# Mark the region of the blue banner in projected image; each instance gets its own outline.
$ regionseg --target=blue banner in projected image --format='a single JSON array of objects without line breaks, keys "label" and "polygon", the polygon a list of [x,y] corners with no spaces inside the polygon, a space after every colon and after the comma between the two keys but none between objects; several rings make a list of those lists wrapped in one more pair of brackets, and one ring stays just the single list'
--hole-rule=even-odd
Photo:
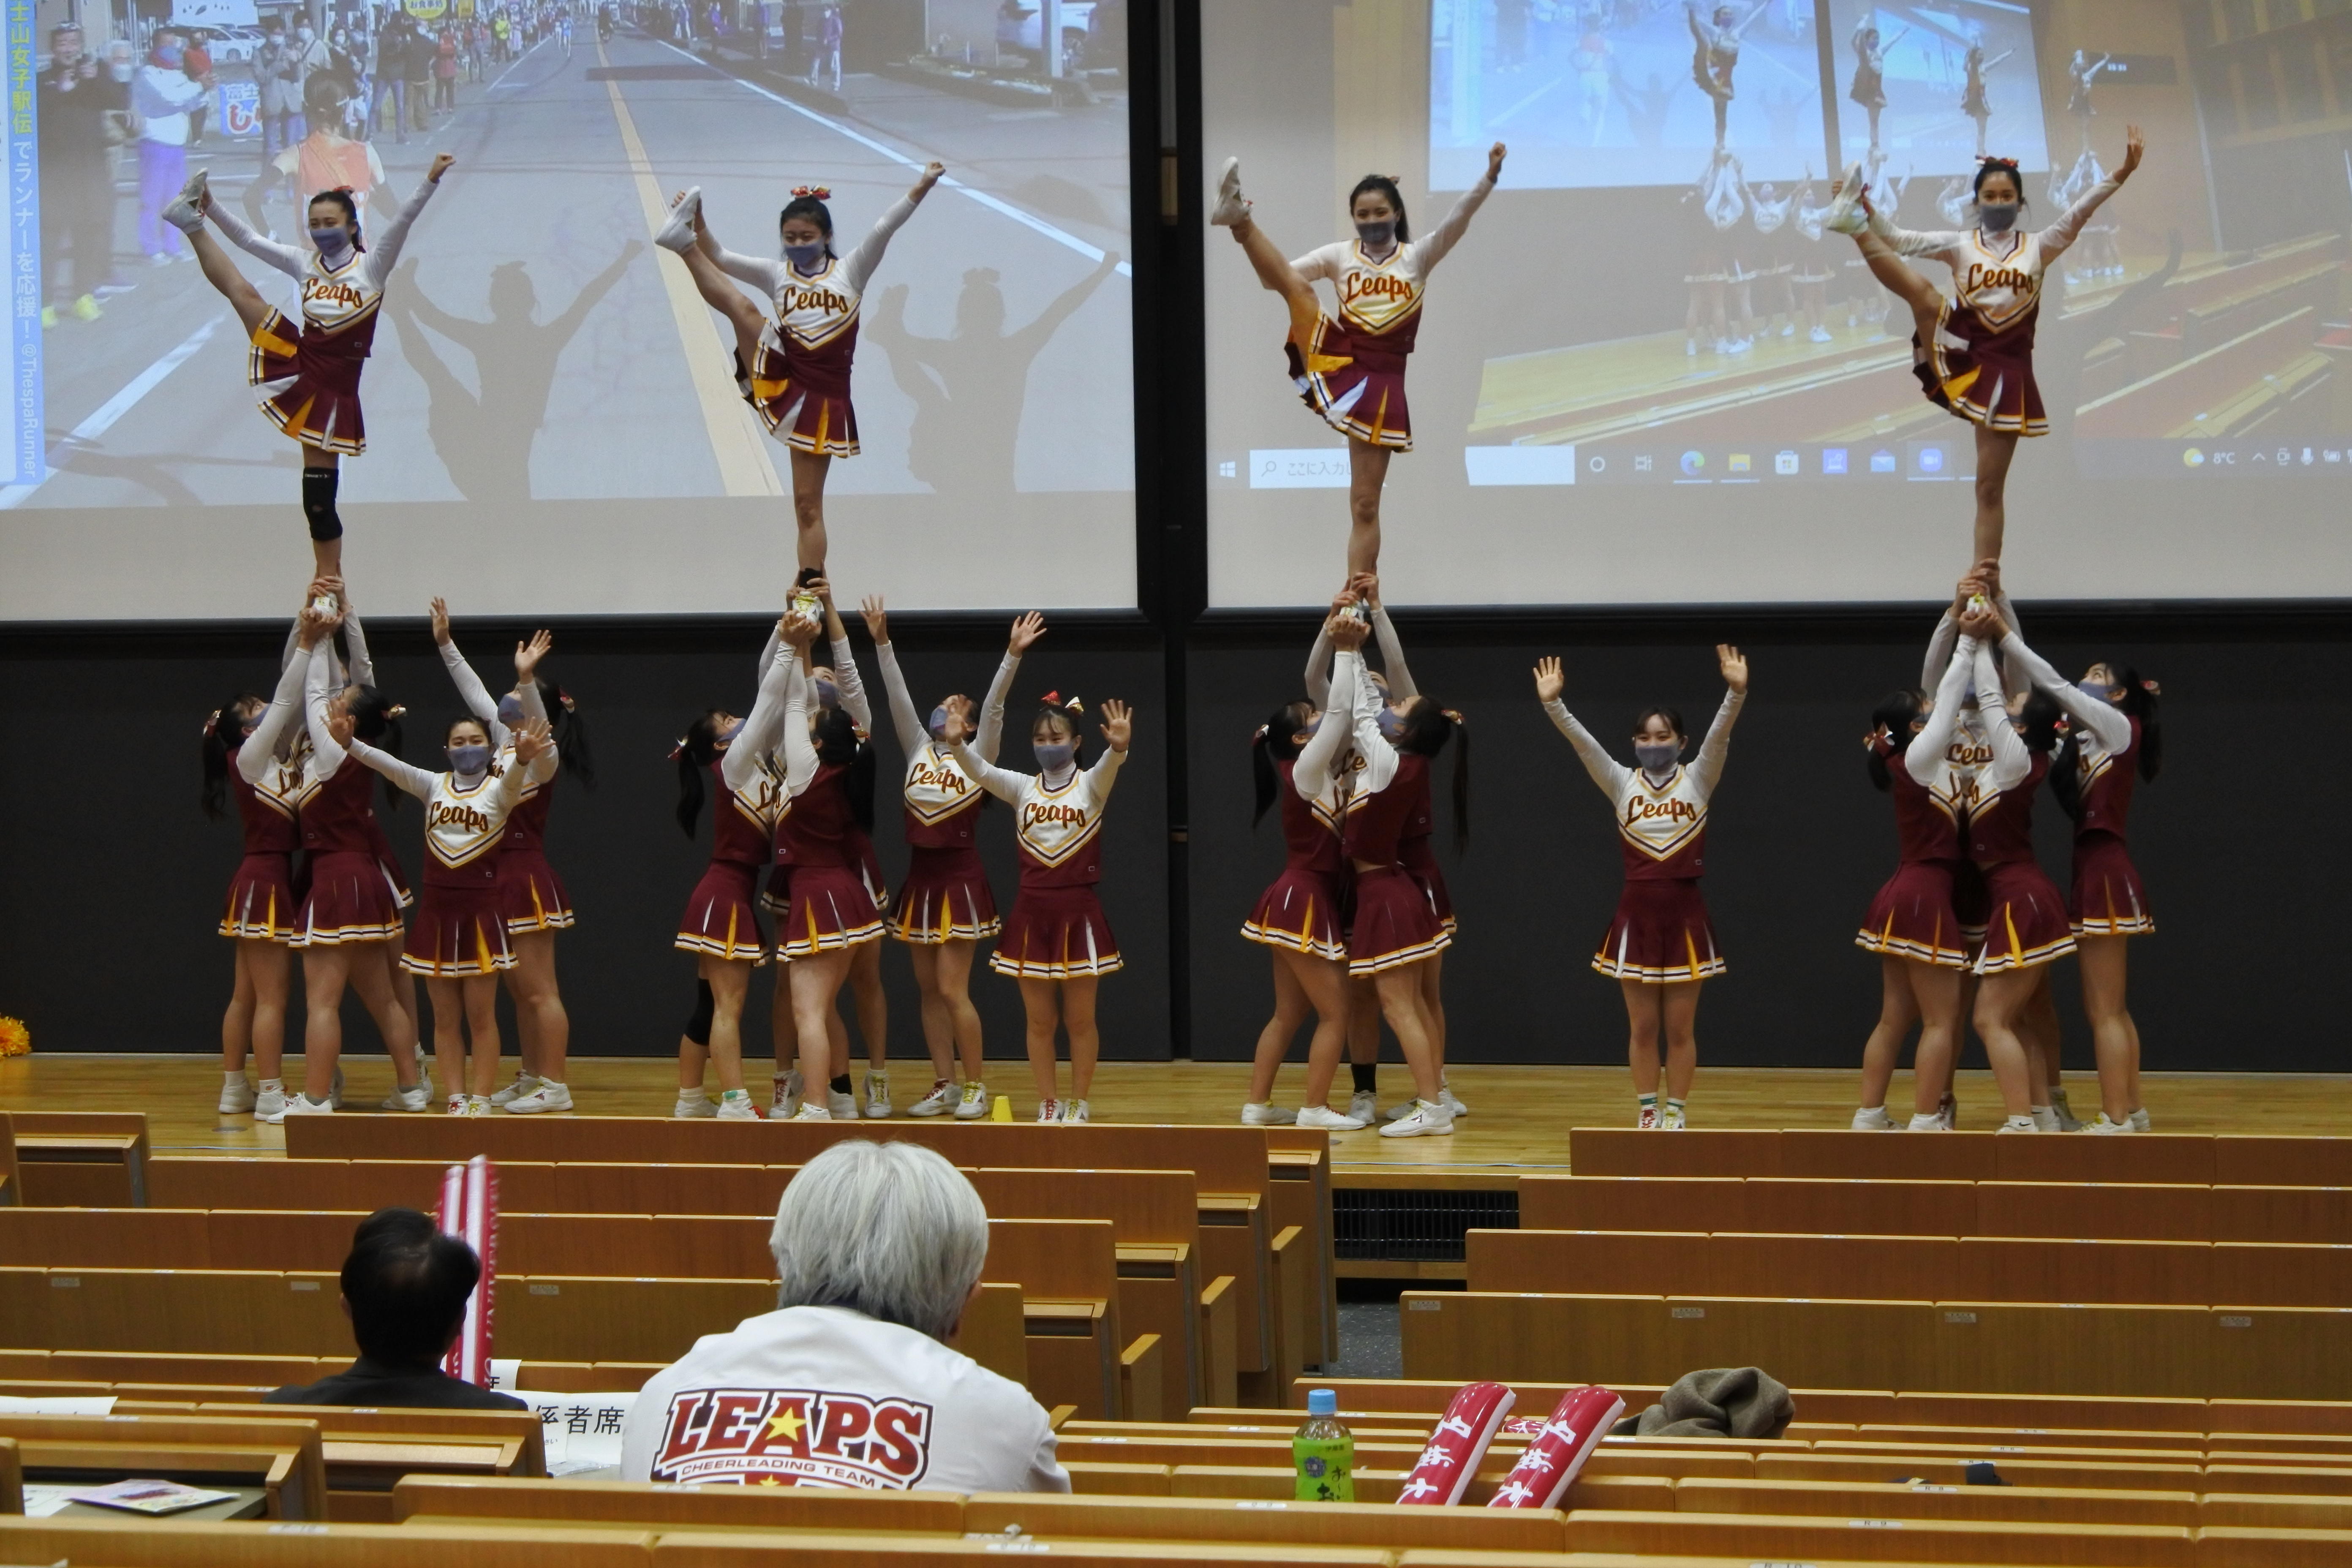
[{"label": "blue banner in projected image", "polygon": [[37,484],[44,471],[43,372],[41,322],[42,297],[35,55],[36,11],[33,0],[7,0],[5,30],[8,100],[5,137],[0,139],[0,165],[5,165],[5,257],[9,289],[7,321],[9,371],[6,458],[0,468],[0,485]]}]

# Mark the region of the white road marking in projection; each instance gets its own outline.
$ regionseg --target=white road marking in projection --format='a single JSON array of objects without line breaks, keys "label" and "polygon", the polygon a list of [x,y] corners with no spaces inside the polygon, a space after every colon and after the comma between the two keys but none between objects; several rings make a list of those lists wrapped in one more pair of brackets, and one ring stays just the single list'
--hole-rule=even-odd
[{"label": "white road marking in projection", "polygon": [[150,366],[69,432],[65,438],[47,451],[41,478],[34,482],[0,488],[0,510],[16,507],[58,471],[58,463],[75,445],[95,441],[207,342],[226,316],[216,316],[202,323],[188,338]]},{"label": "white road marking in projection", "polygon": [[[664,40],[656,40],[661,47],[709,68],[756,94],[790,110],[919,174],[929,161],[916,158],[781,95],[711,65],[709,61]],[[1106,253],[1097,247],[989,194],[967,185],[949,174],[939,183],[1094,260],[1100,261]],[[1113,269],[1122,277],[1132,279],[1130,263],[1123,260]]]}]

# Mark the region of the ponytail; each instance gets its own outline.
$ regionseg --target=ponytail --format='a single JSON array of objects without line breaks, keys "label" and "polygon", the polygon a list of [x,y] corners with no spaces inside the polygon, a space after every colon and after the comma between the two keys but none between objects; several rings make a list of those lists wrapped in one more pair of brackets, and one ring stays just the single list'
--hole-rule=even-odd
[{"label": "ponytail", "polygon": [[1308,727],[1306,721],[1312,705],[1302,700],[1284,704],[1255,731],[1251,743],[1255,792],[1254,826],[1260,822],[1280,795],[1281,782],[1276,765],[1276,761],[1296,761],[1299,749],[1292,742],[1297,732]]},{"label": "ponytail", "polygon": [[1433,759],[1458,735],[1453,778],[1454,848],[1457,855],[1466,852],[1469,837],[1470,789],[1469,768],[1469,738],[1465,717],[1457,710],[1439,708],[1432,699],[1416,697],[1406,714],[1403,731],[1394,742],[1398,750]]},{"label": "ponytail", "polygon": [[[394,704],[373,686],[353,686],[356,695],[347,704],[347,710],[353,722],[354,737],[397,759],[403,746],[403,730],[400,721],[405,707]],[[387,775],[381,782],[389,810],[398,812],[404,794]]]},{"label": "ponytail", "polygon": [[704,773],[719,756],[717,716],[720,710],[714,709],[697,716],[670,753],[678,767],[679,797],[674,815],[688,839],[693,839],[706,793]]},{"label": "ponytail", "polygon": [[541,676],[536,682],[542,705],[550,717],[551,736],[557,741],[563,772],[592,791],[594,787],[594,767],[588,732],[576,706],[576,700],[552,681]]},{"label": "ponytail", "polygon": [[[1866,768],[1873,786],[1882,793],[1891,792],[1892,781],[1888,764],[1890,755],[1902,752],[1906,743],[1911,725],[1920,718],[1926,700],[1917,689],[1902,689],[1889,694],[1873,711],[1871,734],[1865,743],[1867,749]],[[1883,737],[1888,743],[1883,750],[1880,743]]]},{"label": "ponytail", "polygon": [[2159,686],[2156,681],[2143,679],[2134,668],[2116,660],[2106,662],[2111,686],[2121,688],[2125,695],[2116,705],[2126,715],[2139,721],[2140,732],[2137,770],[2142,781],[2155,781],[2162,765],[2161,729],[2158,719]]},{"label": "ponytail", "polygon": [[1470,834],[1470,739],[1465,720],[1457,710],[1446,710],[1444,715],[1451,722],[1457,738],[1453,779],[1454,850],[1457,857],[1466,853]]},{"label": "ponytail", "polygon": [[207,817],[217,820],[226,814],[226,778],[232,752],[243,742],[236,734],[246,724],[253,721],[267,705],[267,700],[251,693],[240,693],[211,712],[203,725],[201,742],[202,772],[201,805]]}]

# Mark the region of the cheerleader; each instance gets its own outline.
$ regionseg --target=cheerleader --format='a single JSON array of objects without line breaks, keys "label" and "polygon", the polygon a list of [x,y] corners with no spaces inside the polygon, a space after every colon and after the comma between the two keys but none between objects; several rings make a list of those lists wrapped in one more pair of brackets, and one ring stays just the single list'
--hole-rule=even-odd
[{"label": "cheerleader", "polygon": [[[1591,966],[1620,983],[1631,1026],[1630,1059],[1643,1129],[1681,1130],[1686,1126],[1686,1101],[1696,1068],[1695,1018],[1700,984],[1725,972],[1698,887],[1712,793],[1721,774],[1731,731],[1748,692],[1748,663],[1736,647],[1721,644],[1716,651],[1727,692],[1691,765],[1679,761],[1686,742],[1679,712],[1655,706],[1638,715],[1633,743],[1639,765],[1631,769],[1616,762],[1567,710],[1559,699],[1565,685],[1559,659],[1548,657],[1535,668],[1538,698],[1616,811],[1627,879],[1616,914]],[[1666,1100],[1659,1110],[1659,1041],[1664,1029]]]},{"label": "cheerleader", "polygon": [[[336,507],[340,459],[366,449],[358,386],[371,352],[383,291],[412,226],[455,159],[437,154],[427,174],[369,250],[363,244],[357,205],[345,190],[324,190],[310,196],[307,210],[311,249],[306,251],[263,237],[210,196],[205,170],[195,174],[162,216],[187,235],[206,279],[231,302],[250,342],[248,376],[269,422],[304,447],[302,498],[319,576],[340,575],[342,527]],[[299,325],[268,305],[203,226],[207,216],[235,245],[296,281],[299,292]]]},{"label": "cheerleader", "polygon": [[[1759,246],[1760,278],[1777,282],[1781,338],[1794,335],[1799,304],[1792,274],[1796,271],[1792,218],[1801,187],[1781,195],[1770,181],[1748,192]],[[1811,177],[1809,167],[1804,179],[1809,186]]]},{"label": "cheerleader", "polygon": [[[341,684],[329,641],[340,616],[306,608],[297,643],[306,655],[301,700],[310,750],[304,763],[299,819],[306,882],[293,945],[302,952],[306,997],[305,1091],[287,1099],[283,1114],[327,1114],[334,1109],[341,1043],[341,1005],[346,987],[357,994],[377,1025],[394,1064],[396,1087],[386,1107],[421,1111],[428,1101],[430,1084],[418,1071],[415,1016],[396,988],[381,952],[399,943],[403,931],[398,895],[383,872],[368,769],[347,766],[346,740],[381,741],[396,751],[398,710],[370,684]],[[291,702],[275,701],[254,732],[265,743],[253,754],[256,763],[274,747],[277,737],[292,720]]]},{"label": "cheerleader", "polygon": [[2076,49],[2067,68],[2071,91],[2067,112],[2076,117],[2081,129],[2083,156],[2090,156],[2092,146],[2092,121],[2096,117],[2093,91],[2096,77],[2114,61],[2112,54],[2105,54],[2095,62],[2088,61],[2084,51]]},{"label": "cheerleader", "polygon": [[1736,95],[1732,79],[1738,64],[1741,33],[1769,7],[1769,0],[1759,0],[1745,19],[1735,22],[1736,11],[1727,5],[1715,7],[1711,23],[1702,19],[1698,0],[1689,0],[1685,14],[1695,47],[1692,71],[1694,82],[1714,103],[1715,147],[1719,153],[1726,146],[1728,106]]},{"label": "cheerleader", "polygon": [[[943,164],[933,161],[904,197],[886,211],[864,240],[845,258],[835,254],[828,188],[797,186],[779,216],[782,259],[771,260],[733,253],[720,247],[703,224],[699,186],[678,195],[655,242],[682,257],[705,302],[729,319],[735,330],[737,381],[771,433],[789,447],[799,565],[822,570],[827,553],[823,492],[831,460],[860,452],[850,385],[863,293],[892,237],[945,172]],[[730,278],[757,287],[772,300],[772,320],[729,281]]]},{"label": "cheerleader", "polygon": [[2071,683],[2025,645],[2012,625],[2000,644],[2004,660],[2025,672],[2036,689],[2055,701],[2073,722],[2052,773],[2053,786],[2075,823],[2069,915],[2077,947],[2084,1005],[2094,1036],[2103,1103],[2103,1112],[2088,1130],[2100,1133],[2147,1131],[2150,1122],[2140,1099],[2138,1033],[2126,1001],[2127,938],[2154,934],[2156,926],[2127,844],[2129,809],[2137,781],[2154,781],[2162,764],[2162,736],[2157,715],[2158,688],[2121,660],[2095,663],[2078,683]]},{"label": "cheerleader", "polygon": [[1880,119],[1887,102],[1884,84],[1885,56],[1911,30],[1906,26],[1894,39],[1882,44],[1873,8],[1864,13],[1864,18],[1850,39],[1850,47],[1857,58],[1848,97],[1867,111],[1869,148],[1874,154],[1880,151]]},{"label": "cheerleader", "polygon": [[1809,342],[1827,344],[1834,340],[1827,326],[1828,286],[1837,278],[1837,268],[1822,247],[1822,222],[1830,208],[1811,205],[1812,186],[1809,181],[1798,193],[1790,226],[1802,244],[1791,243],[1797,253],[1793,279],[1809,324]]},{"label": "cheerleader", "polygon": [[[1294,261],[1286,259],[1255,223],[1240,188],[1237,157],[1225,162],[1211,224],[1231,228],[1265,288],[1285,297],[1291,321],[1286,348],[1291,376],[1307,405],[1349,441],[1351,525],[1347,561],[1351,574],[1378,569],[1381,492],[1391,453],[1412,449],[1411,423],[1405,391],[1405,360],[1415,349],[1428,276],[1461,237],[1499,176],[1507,149],[1499,141],[1490,148],[1486,175],[1460,198],[1435,232],[1413,242],[1404,205],[1393,178],[1373,174],[1358,182],[1348,203],[1357,238],[1320,247]],[[1339,305],[1338,317],[1325,316],[1313,285],[1318,279],[1331,281]]]},{"label": "cheerleader", "polygon": [[[2047,435],[2049,426],[2033,374],[2032,347],[2045,269],[2071,245],[2089,218],[2137,170],[2145,149],[2139,129],[2129,127],[2126,160],[2113,179],[2095,184],[2050,227],[2024,236],[2014,228],[2024,198],[2018,165],[1996,159],[1981,164],[1973,181],[1979,226],[1970,233],[1904,231],[1870,208],[1859,164],[1849,170],[1824,226],[1853,236],[1872,272],[1885,287],[1909,304],[1915,318],[1914,371],[1928,401],[1977,426],[1974,559],[1999,558],[2005,527],[2004,486],[2019,437]],[[1913,256],[1940,259],[1952,269],[1958,296],[1950,300],[1902,259]]]},{"label": "cheerleader", "polygon": [[[1685,330],[1687,356],[1697,354],[1701,322],[1711,324],[1713,352],[1724,355],[1747,353],[1753,347],[1752,300],[1748,284],[1757,274],[1744,267],[1734,237],[1747,213],[1748,200],[1741,165],[1737,158],[1719,148],[1685,198],[1685,205],[1696,201],[1701,223],[1693,229],[1696,249],[1685,280],[1688,292]],[[1738,311],[1727,313],[1732,289],[1738,289]],[[1745,323],[1750,336],[1737,335],[1733,322]]]},{"label": "cheerleader", "polygon": [[[1424,697],[1406,705],[1403,713],[1381,704],[1377,689],[1364,677],[1360,651],[1370,629],[1351,613],[1334,614],[1325,630],[1335,647],[1329,722],[1302,750],[1292,776],[1293,792],[1311,800],[1322,798],[1331,784],[1344,741],[1353,746],[1352,778],[1340,845],[1355,879],[1348,942],[1349,974],[1372,979],[1379,1005],[1398,1040],[1417,1090],[1408,1111],[1381,1128],[1381,1136],[1397,1138],[1451,1134],[1456,1114],[1444,1101],[1438,1060],[1430,1040],[1418,970],[1451,942],[1427,894],[1402,866],[1397,847],[1432,758],[1444,749],[1454,728],[1452,719]],[[1456,752],[1457,795],[1465,783],[1465,752]]]},{"label": "cheerleader", "polygon": [[2001,1131],[2038,1131],[2034,1100],[2045,1075],[2037,1072],[2019,1026],[2044,977],[2041,967],[2076,950],[2063,900],[2032,856],[2032,796],[2050,769],[2059,710],[2047,696],[2029,698],[2019,719],[2010,722],[2001,681],[1992,653],[2008,631],[1995,609],[1973,606],[1960,621],[1958,651],[1972,659],[1978,710],[1990,758],[1979,775],[1977,798],[1970,811],[1966,847],[1983,880],[1987,933],[1971,968],[1979,979],[1972,1020],[1986,1047],[2008,1116]]},{"label": "cheerleader", "polygon": [[514,1005],[521,1068],[514,1082],[490,1096],[494,1108],[524,1114],[572,1109],[565,1079],[569,1026],[555,972],[554,932],[571,928],[576,921],[566,890],[543,852],[557,770],[593,788],[593,763],[574,701],[540,674],[540,666],[553,641],[544,629],[515,646],[516,689],[495,700],[452,641],[445,601],[436,597],[431,604],[433,640],[467,707],[484,726],[493,749],[492,770],[501,773],[513,765],[512,735],[524,720],[547,723],[555,746],[544,783],[527,773],[520,798],[508,818],[497,858],[498,887],[515,965],[503,975]]},{"label": "cheerleader", "polygon": [[1981,162],[1987,155],[1987,135],[1991,112],[1986,81],[1987,74],[2012,55],[2013,48],[1987,60],[1981,38],[1970,43],[1965,61],[1966,80],[1960,111],[1974,122],[1976,129],[1976,155]]},{"label": "cheerleader", "polygon": [[352,758],[425,803],[426,850],[424,899],[403,951],[404,968],[423,978],[434,1013],[434,1054],[450,1089],[446,1110],[452,1115],[489,1115],[500,1054],[496,1006],[499,974],[514,967],[497,865],[508,821],[528,783],[542,788],[553,776],[555,759],[547,724],[534,718],[512,731],[513,766],[496,772],[488,730],[467,716],[452,721],[444,735],[449,771],[436,773],[414,766],[352,736],[340,736]]},{"label": "cheerleader", "polygon": [[[1040,1100],[1036,1119],[1039,1123],[1084,1124],[1089,1121],[1089,1092],[1100,1046],[1095,1006],[1097,981],[1124,963],[1095,889],[1100,875],[1100,833],[1107,804],[1132,739],[1132,711],[1116,699],[1105,701],[1100,730],[1108,747],[1091,768],[1082,766],[1081,703],[1048,692],[1032,723],[1032,745],[1039,773],[1017,773],[982,760],[960,737],[943,742],[962,774],[1014,807],[1021,879],[1014,904],[990,960],[992,970],[1018,980],[1026,1020],[1026,1050]],[[1065,1102],[1056,1094],[1055,1038],[1057,1023],[1068,1035],[1072,1096]]]},{"label": "cheerleader", "polygon": [[793,753],[803,786],[815,768],[806,746],[806,700],[799,656],[814,637],[817,623],[795,615],[778,624],[777,637],[793,653],[772,658],[750,717],[714,708],[696,717],[673,752],[681,784],[676,819],[691,840],[709,775],[719,786],[711,859],[689,899],[672,945],[697,956],[699,998],[681,1040],[678,1102],[674,1116],[713,1115],[700,1081],[706,1056],[722,1088],[715,1113],[719,1119],[755,1120],[759,1114],[743,1085],[740,1016],[751,972],[770,960],[756,899],[760,871],[776,858],[776,825],[790,810],[792,778],[775,765],[772,753],[787,733],[802,736]]},{"label": "cheerleader", "polygon": [[[928,723],[919,717],[894,653],[883,599],[866,598],[863,615],[876,650],[894,723],[908,761],[902,785],[905,837],[910,850],[908,871],[889,907],[885,927],[892,938],[906,944],[920,993],[922,1024],[936,1079],[929,1092],[908,1110],[915,1117],[951,1113],[958,1121],[982,1118],[991,1109],[984,1079],[982,1024],[970,996],[970,976],[978,942],[995,936],[1002,926],[975,843],[977,818],[984,795],[951,756],[948,742],[970,738],[981,760],[993,763],[1001,745],[1006,694],[1024,655],[1045,631],[1043,616],[1030,613],[1013,621],[1007,648],[977,714],[969,697],[951,694],[931,710]],[[960,1058],[963,1080],[960,1092],[953,1076]]]},{"label": "cheerleader", "polygon": [[[857,848],[872,823],[874,756],[844,700],[810,707],[795,725],[789,715],[781,733],[789,802],[777,824],[770,909],[780,882],[789,892],[778,917],[776,952],[788,965],[783,973],[803,1083],[831,1082],[831,1103],[848,1120],[857,1116],[845,1069],[845,1037],[837,1054],[835,1037],[842,1030],[835,999],[849,975],[856,949],[878,945],[884,928]],[[810,1096],[790,1116],[795,1121],[831,1121],[836,1112]],[[783,1073],[778,1073],[777,1103],[784,1101]],[[778,658],[805,659],[804,647]]]}]

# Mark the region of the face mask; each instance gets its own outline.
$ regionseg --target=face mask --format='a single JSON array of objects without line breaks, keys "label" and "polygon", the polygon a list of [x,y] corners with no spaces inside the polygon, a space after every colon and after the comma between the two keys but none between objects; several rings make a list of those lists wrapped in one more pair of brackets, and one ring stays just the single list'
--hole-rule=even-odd
[{"label": "face mask", "polygon": [[717,742],[721,744],[731,742],[739,734],[745,723],[745,720],[740,718],[715,737]]},{"label": "face mask", "polygon": [[944,738],[950,718],[950,710],[942,703],[933,709],[929,720],[929,733],[936,739]]},{"label": "face mask", "polygon": [[489,748],[484,744],[460,744],[447,747],[447,753],[454,771],[460,775],[471,776],[484,773],[488,768],[489,758]]},{"label": "face mask", "polygon": [[1393,220],[1376,222],[1358,222],[1355,226],[1360,242],[1369,249],[1382,250],[1393,244],[1396,226]]},{"label": "face mask", "polygon": [[307,26],[298,30],[297,37],[300,42],[307,44],[314,40],[315,37],[314,30]]},{"label": "face mask", "polygon": [[1644,772],[1652,773],[1663,773],[1674,767],[1678,760],[1681,749],[1678,745],[1670,743],[1653,744],[1637,742],[1634,747],[1638,762]]},{"label": "face mask", "polygon": [[827,710],[837,708],[839,704],[839,691],[835,682],[821,677],[815,679],[814,684],[818,703],[821,708]]},{"label": "face mask", "polygon": [[1404,719],[1393,710],[1383,708],[1377,716],[1376,724],[1379,731],[1382,737],[1393,742],[1403,735],[1406,726]]},{"label": "face mask", "polygon": [[350,230],[339,227],[313,228],[310,230],[311,239],[321,256],[331,261],[349,249],[352,237]]},{"label": "face mask", "polygon": [[2087,679],[2077,683],[2078,689],[2087,696],[2102,703],[2112,705],[2107,688],[2103,682]]},{"label": "face mask", "polygon": [[110,75],[117,83],[127,83],[131,79],[134,73],[132,65],[128,60],[117,60],[110,63]]},{"label": "face mask", "polygon": [[1077,749],[1075,742],[1033,743],[1033,754],[1042,771],[1050,773],[1069,766]]},{"label": "face mask", "polygon": [[522,703],[518,696],[510,692],[499,699],[496,712],[499,722],[509,730],[520,728],[524,721],[525,716]]},{"label": "face mask", "polygon": [[2018,203],[1979,204],[1978,211],[1981,226],[1987,232],[1998,234],[2009,232],[2013,226],[2021,210]]},{"label": "face mask", "polygon": [[826,247],[821,243],[814,245],[787,245],[783,247],[783,254],[790,264],[796,269],[804,273],[814,271],[824,261]]},{"label": "face mask", "polygon": [[160,46],[153,51],[153,58],[159,66],[167,68],[176,68],[182,65],[184,58],[183,50],[177,46]]}]

